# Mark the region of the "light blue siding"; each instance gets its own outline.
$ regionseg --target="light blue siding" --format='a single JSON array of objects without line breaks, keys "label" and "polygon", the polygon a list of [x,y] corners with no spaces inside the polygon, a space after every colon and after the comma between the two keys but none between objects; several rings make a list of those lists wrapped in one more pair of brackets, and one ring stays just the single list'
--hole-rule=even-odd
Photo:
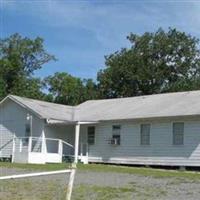
[{"label": "light blue siding", "polygon": [[[90,146],[89,151],[89,162],[99,162],[118,163],[131,164],[160,165],[173,165],[196,166],[200,166],[200,119],[184,119],[184,145],[173,145],[173,132],[172,128],[173,120],[162,120],[129,122],[116,122],[121,125],[121,144],[118,146],[114,145],[110,145],[108,141],[112,136],[112,126],[116,123],[107,122],[96,125],[96,141],[95,145]],[[150,141],[150,145],[141,145],[140,136],[140,125],[144,123],[151,123]]]},{"label": "light blue siding", "polygon": [[[13,139],[14,135],[17,137],[24,137],[25,135],[25,124],[28,123],[27,120],[27,116],[28,110],[27,110],[11,100],[7,100],[7,101],[2,104],[1,103],[0,110],[0,157],[10,157],[12,154],[13,143]],[[44,121],[33,115],[32,118],[33,116],[32,125],[33,123],[32,132],[33,136],[37,137],[42,135],[42,128],[44,125]]]}]

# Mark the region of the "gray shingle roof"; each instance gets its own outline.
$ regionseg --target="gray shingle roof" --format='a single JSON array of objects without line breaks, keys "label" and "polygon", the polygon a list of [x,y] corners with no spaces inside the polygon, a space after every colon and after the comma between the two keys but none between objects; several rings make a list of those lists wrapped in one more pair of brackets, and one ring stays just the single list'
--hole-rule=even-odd
[{"label": "gray shingle roof", "polygon": [[104,100],[96,100],[88,101],[76,107],[76,114],[75,116],[77,120],[92,120],[96,121],[101,120],[107,120],[130,119],[148,118],[163,117],[185,116],[192,115],[200,115],[200,91],[193,91],[189,92],[170,93],[151,95],[135,97]]},{"label": "gray shingle roof", "polygon": [[26,107],[30,110],[38,114],[41,118],[48,119],[54,119],[68,121],[72,121],[73,119],[73,113],[74,107],[72,106],[68,106],[59,104],[51,103],[43,101],[36,100],[28,98],[16,96],[14,95],[9,95],[9,98],[20,104],[24,105]]},{"label": "gray shingle roof", "polygon": [[189,92],[185,92],[171,93],[152,95],[135,97],[100,100],[93,100],[87,101],[77,106],[68,106],[35,100],[11,95],[10,97],[14,100],[24,105],[33,111],[39,114],[42,118],[62,120],[69,121],[93,121],[110,120],[133,119],[147,118],[164,117],[186,116],[195,115],[200,115],[200,91],[191,91]]}]

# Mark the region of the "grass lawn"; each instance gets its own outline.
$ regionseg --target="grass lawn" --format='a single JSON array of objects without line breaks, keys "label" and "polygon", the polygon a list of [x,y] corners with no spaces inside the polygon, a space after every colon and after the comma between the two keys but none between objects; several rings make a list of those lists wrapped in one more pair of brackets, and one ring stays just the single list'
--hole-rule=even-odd
[{"label": "grass lawn", "polygon": [[[157,169],[141,167],[132,167],[124,166],[112,165],[94,164],[90,164],[86,165],[82,164],[78,164],[78,170],[84,171],[103,172],[108,172],[125,173],[138,175],[145,176],[149,176],[157,178],[168,178],[172,177],[181,178],[186,178],[192,180],[200,180],[200,172],[185,171],[175,170],[171,170]],[[56,170],[60,170],[68,168],[71,165],[67,163],[57,164],[47,164],[43,165],[39,164],[18,164],[14,163],[0,162],[0,167],[13,168],[17,168],[31,170],[38,170],[45,171],[43,170],[49,171]]]},{"label": "grass lawn", "polygon": [[[137,175],[140,179],[140,183],[133,178],[133,181],[125,185],[117,185],[112,184],[109,186],[104,184],[99,185],[94,184],[100,180],[95,179],[94,183],[80,183],[74,187],[73,191],[72,200],[127,200],[150,200],[165,199],[172,189],[172,195],[174,195],[173,188],[179,187],[180,184],[192,184],[197,185],[196,195],[200,196],[200,190],[198,185],[200,185],[200,173],[197,172],[155,169],[149,168],[135,167],[119,166],[113,165],[91,164],[88,165],[78,164],[78,171],[84,174],[84,178],[87,179],[90,175],[93,176],[99,172],[103,174],[102,176],[109,177],[111,173],[116,173],[115,178],[121,173],[123,179],[126,175]],[[33,179],[20,179],[16,180],[0,181],[0,200],[53,200],[65,200],[66,184],[63,174],[59,177],[44,177]],[[28,164],[16,164],[0,162],[0,167],[24,169],[29,171],[43,171],[60,170],[68,168],[70,164],[48,164],[44,165]],[[162,181],[166,180],[169,182],[163,186],[160,184],[155,187],[154,182],[146,184],[150,179]],[[191,191],[188,195],[193,195]],[[184,195],[183,199],[188,199]],[[171,195],[170,197],[166,199],[172,199]],[[91,172],[96,172],[91,175]],[[187,195],[187,190],[185,190],[186,194]],[[144,182],[143,180],[148,180]]]}]

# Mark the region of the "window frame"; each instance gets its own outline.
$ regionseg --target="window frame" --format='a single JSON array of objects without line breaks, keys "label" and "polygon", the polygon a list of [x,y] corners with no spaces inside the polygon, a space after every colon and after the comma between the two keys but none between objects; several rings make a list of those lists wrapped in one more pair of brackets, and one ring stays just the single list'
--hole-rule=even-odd
[{"label": "window frame", "polygon": [[[94,126],[88,126],[87,129],[87,144],[90,145],[95,145],[96,143],[96,127]],[[94,128],[94,133],[93,131],[94,136],[93,143],[89,143],[89,133],[90,135],[89,130],[90,128]]]},{"label": "window frame", "polygon": [[[184,146],[185,136],[185,122],[181,121],[176,121],[172,122],[172,145],[175,146],[179,147],[180,146]],[[182,135],[183,133],[182,139],[182,143],[181,144],[175,143],[174,128],[174,124],[178,124],[176,123],[182,123],[183,125],[183,131]]]},{"label": "window frame", "polygon": [[30,123],[26,123],[25,126],[25,132],[24,136],[26,137],[30,137],[31,135],[31,127]]},{"label": "window frame", "polygon": [[29,139],[31,136],[31,124],[29,123],[25,123],[24,137],[23,144],[23,145],[27,146],[29,141]]},{"label": "window frame", "polygon": [[[117,139],[117,145],[121,145],[121,134],[122,126],[119,124],[113,124],[112,127],[112,139]],[[119,127],[119,133],[114,133],[114,127]],[[117,137],[119,138],[116,138]]]},{"label": "window frame", "polygon": [[[150,146],[151,144],[151,132],[152,124],[150,123],[141,123],[140,126],[140,146]],[[144,143],[146,144],[143,143],[142,134],[142,126],[145,125],[149,125],[149,137],[148,144]]]}]

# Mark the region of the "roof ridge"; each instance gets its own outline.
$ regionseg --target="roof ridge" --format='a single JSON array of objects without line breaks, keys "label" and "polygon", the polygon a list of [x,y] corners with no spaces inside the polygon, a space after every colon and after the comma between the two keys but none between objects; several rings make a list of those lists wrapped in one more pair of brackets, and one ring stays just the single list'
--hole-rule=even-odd
[{"label": "roof ridge", "polygon": [[190,90],[192,91],[187,91],[173,92],[159,93],[155,94],[141,95],[137,96],[123,97],[112,98],[106,99],[107,98],[101,99],[94,99],[88,100],[78,105],[78,106],[83,104],[87,102],[96,101],[104,101],[111,100],[109,101],[115,100],[128,99],[139,98],[143,98],[153,96],[157,96],[168,95],[175,94],[173,95],[184,93],[189,93],[200,92],[200,90]]},{"label": "roof ridge", "polygon": [[200,92],[200,90],[191,90],[193,91],[188,91],[172,92],[163,93],[153,94],[145,95],[135,96],[125,97],[121,97],[106,99],[107,98],[101,99],[94,99],[88,100],[75,106],[68,105],[62,104],[51,102],[46,101],[42,100],[34,99],[26,97],[14,95],[7,95],[13,97],[21,98],[33,101],[41,102],[49,104],[53,104],[59,106],[63,106],[74,109],[75,111],[77,107],[78,109],[80,105],[81,107],[81,105],[87,103],[85,102],[100,101],[107,101],[118,100],[125,99],[142,98],[154,96],[170,95],[172,94],[176,95],[178,94],[189,93]]},{"label": "roof ridge", "polygon": [[21,98],[33,101],[41,102],[49,104],[53,104],[59,106],[63,106],[72,108],[76,107],[74,106],[62,104],[51,102],[46,101],[42,100],[34,99],[20,96],[14,95],[7,95],[16,99],[17,98]]},{"label": "roof ridge", "polygon": [[[54,118],[56,116],[53,116],[53,117],[44,112],[41,112],[39,109],[43,109],[42,106],[44,107],[45,106],[44,110],[43,111],[47,109],[47,113],[49,109],[54,110],[54,114],[55,112],[57,116],[55,119],[59,119],[58,115],[59,116],[61,117],[62,121],[63,119],[72,121],[73,119],[72,120],[74,109],[74,107],[72,106],[68,106],[61,104],[57,104],[49,102],[38,100],[18,96],[14,95],[7,95],[9,96],[5,97],[3,101],[1,101],[1,103],[5,101],[6,99],[10,99],[15,102],[21,106],[26,108],[27,109],[31,112],[37,115],[39,118],[48,119]],[[38,110],[37,108],[31,105],[38,105],[38,106]],[[64,117],[64,118],[60,116],[64,115],[66,116]],[[68,114],[68,117],[66,117],[67,116]]]}]

